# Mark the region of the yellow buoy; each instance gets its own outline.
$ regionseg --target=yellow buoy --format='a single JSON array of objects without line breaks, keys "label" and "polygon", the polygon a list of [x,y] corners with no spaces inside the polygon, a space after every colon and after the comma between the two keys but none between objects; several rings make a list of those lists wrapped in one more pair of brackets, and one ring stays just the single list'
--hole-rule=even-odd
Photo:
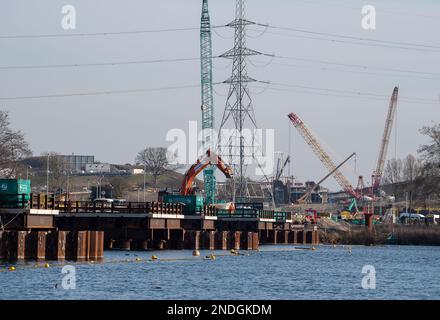
[{"label": "yellow buoy", "polygon": [[10,271],[14,271],[17,269],[13,266],[11,266],[7,269]]},{"label": "yellow buoy", "polygon": [[205,259],[214,260],[216,259],[216,256],[213,254],[211,254],[207,256],[206,255]]},{"label": "yellow buoy", "polygon": [[156,260],[159,258],[157,256],[153,255],[151,258],[151,260]]},{"label": "yellow buoy", "polygon": [[200,251],[198,250],[194,250],[192,254],[194,256],[200,256]]},{"label": "yellow buoy", "polygon": [[233,249],[231,249],[230,252],[231,254],[235,254],[237,252]]},{"label": "yellow buoy", "polygon": [[44,266],[44,268],[49,268],[50,267],[49,263],[45,263]]}]

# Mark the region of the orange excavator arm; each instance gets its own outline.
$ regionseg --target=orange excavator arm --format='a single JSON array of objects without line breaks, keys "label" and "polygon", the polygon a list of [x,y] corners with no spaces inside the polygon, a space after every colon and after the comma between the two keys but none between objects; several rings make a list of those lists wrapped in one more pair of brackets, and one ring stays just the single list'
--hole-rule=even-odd
[{"label": "orange excavator arm", "polygon": [[212,165],[216,165],[219,169],[227,178],[231,178],[233,174],[232,169],[225,163],[223,161],[219,156],[210,150],[208,150],[205,155],[204,155],[197,160],[197,162],[190,167],[185,174],[182,184],[180,194],[183,195],[187,195],[191,194],[192,186],[194,180],[198,174],[204,170],[207,166]]}]

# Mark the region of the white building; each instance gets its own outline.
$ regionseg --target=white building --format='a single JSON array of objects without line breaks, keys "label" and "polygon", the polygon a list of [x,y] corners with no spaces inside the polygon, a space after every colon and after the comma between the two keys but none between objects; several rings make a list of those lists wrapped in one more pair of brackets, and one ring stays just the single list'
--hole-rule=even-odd
[{"label": "white building", "polygon": [[140,174],[144,174],[144,169],[140,168],[132,168],[131,170],[131,174],[136,175]]},{"label": "white building", "polygon": [[92,164],[86,164],[85,168],[85,172],[88,173],[110,173],[111,171],[111,165],[107,163],[94,163]]}]

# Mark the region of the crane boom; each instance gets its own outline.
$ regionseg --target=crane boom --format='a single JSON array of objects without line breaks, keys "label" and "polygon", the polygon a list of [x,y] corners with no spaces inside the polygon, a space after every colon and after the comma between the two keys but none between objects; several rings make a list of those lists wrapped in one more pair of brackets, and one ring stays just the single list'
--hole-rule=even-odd
[{"label": "crane boom", "polygon": [[[201,72],[201,96],[202,126],[202,132],[203,138],[202,140],[203,150],[214,149],[214,135],[213,131],[214,127],[214,114],[213,95],[212,72],[212,50],[211,27],[208,5],[208,0],[203,0],[202,5],[202,12],[200,30],[200,50]],[[215,166],[207,166],[204,172],[205,203],[211,204],[215,202],[216,181],[215,174]]]},{"label": "crane boom", "polygon": [[359,196],[349,182],[345,177],[337,168],[337,167],[330,157],[322,147],[300,118],[294,113],[290,113],[288,116],[295,127],[323,164],[329,172],[333,172],[333,176],[338,183],[346,193],[356,198],[360,197]]},{"label": "crane boom", "polygon": [[376,169],[373,173],[373,190],[379,187],[381,179],[383,174],[385,162],[387,154],[389,142],[396,110],[397,104],[399,87],[395,87],[392,94],[389,106],[386,120],[382,139],[379,152]]},{"label": "crane boom", "polygon": [[290,162],[290,156],[287,156],[287,157],[284,162],[282,166],[280,167],[282,168],[277,167],[277,171],[276,175],[275,180],[279,180],[281,177],[284,171],[284,170],[289,162]]},{"label": "crane boom", "polygon": [[228,178],[232,177],[233,172],[231,168],[225,163],[222,160],[219,156],[210,150],[208,150],[205,155],[201,157],[189,168],[185,174],[182,184],[180,192],[181,195],[187,195],[191,193],[192,185],[194,180],[199,173],[209,166],[217,166],[224,174]]},{"label": "crane boom", "polygon": [[312,192],[319,186],[329,177],[337,170],[342,166],[357,153],[353,153],[348,157],[333,170],[330,172],[323,178],[307,191],[302,197],[297,200],[298,203],[305,203],[309,197]]}]

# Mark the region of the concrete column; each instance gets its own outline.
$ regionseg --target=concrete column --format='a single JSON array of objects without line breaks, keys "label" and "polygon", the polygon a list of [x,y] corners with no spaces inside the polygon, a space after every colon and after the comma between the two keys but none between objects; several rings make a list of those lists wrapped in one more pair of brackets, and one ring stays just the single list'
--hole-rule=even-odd
[{"label": "concrete column", "polygon": [[192,230],[188,230],[186,231],[185,232],[185,248],[188,249],[195,250],[199,250],[200,248],[200,231]]},{"label": "concrete column", "polygon": [[300,230],[298,231],[297,232],[297,236],[296,238],[297,244],[303,244],[305,243],[304,238],[305,240],[305,234],[304,230]]},{"label": "concrete column", "polygon": [[58,231],[57,242],[57,258],[61,260],[64,260],[66,256],[66,248],[67,236],[67,232],[65,231]]},{"label": "concrete column", "polygon": [[97,260],[102,259],[104,258],[103,247],[104,232],[102,231],[89,231],[89,238],[90,236],[89,245],[90,243],[88,258],[91,260]]},{"label": "concrete column", "polygon": [[373,228],[373,218],[372,220],[373,214],[371,213],[365,213],[364,215],[365,221],[365,225],[367,229],[368,232],[372,232]]},{"label": "concrete column", "polygon": [[259,236],[258,232],[253,232],[252,235],[252,248],[253,250],[257,250],[259,247]]},{"label": "concrete column", "polygon": [[252,244],[253,232],[242,232],[241,238],[241,242],[240,246],[242,250],[252,250]]},{"label": "concrete column", "polygon": [[202,245],[204,249],[213,250],[215,249],[215,232],[213,231],[208,231],[204,230],[206,231],[202,231],[202,235],[203,243]]},{"label": "concrete column", "polygon": [[148,241],[146,240],[141,240],[143,241],[139,241],[139,249],[142,250],[148,250],[149,246],[148,245]]},{"label": "concrete column", "polygon": [[241,233],[240,231],[236,231],[232,233],[232,248],[230,249],[240,250],[240,245]]},{"label": "concrete column", "polygon": [[18,231],[16,232],[17,242],[17,256],[16,254],[17,259],[25,259],[26,254],[25,250],[26,246],[26,240],[27,232],[25,231]]},{"label": "concrete column", "polygon": [[216,234],[216,248],[220,250],[227,250],[228,248],[228,232],[226,231],[217,231]]},{"label": "concrete column", "polygon": [[285,231],[279,232],[282,234],[283,242],[284,244],[288,244],[289,242],[289,231],[287,230],[283,230]]},{"label": "concrete column", "polygon": [[277,230],[269,230],[269,237],[268,242],[272,244],[277,244],[278,232]]},{"label": "concrete column", "polygon": [[124,250],[129,251],[131,250],[131,240],[127,239],[123,239],[125,240],[120,240],[118,245],[120,250]]},{"label": "concrete column", "polygon": [[309,230],[305,231],[305,237],[306,235],[305,242],[307,244],[313,244],[313,230]]},{"label": "concrete column", "polygon": [[78,231],[77,234],[77,260],[86,260],[88,259],[89,239],[89,232],[87,231]]},{"label": "concrete column", "polygon": [[42,231],[38,231],[37,234],[37,247],[36,258],[40,260],[42,260],[46,259],[46,243],[47,245],[46,238],[47,232]]}]

